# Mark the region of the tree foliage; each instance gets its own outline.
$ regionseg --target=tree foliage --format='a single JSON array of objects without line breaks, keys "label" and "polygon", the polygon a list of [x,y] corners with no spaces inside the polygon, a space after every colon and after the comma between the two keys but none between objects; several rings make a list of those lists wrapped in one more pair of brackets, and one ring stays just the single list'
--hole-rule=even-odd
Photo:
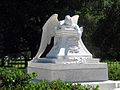
[{"label": "tree foliage", "polygon": [[[75,0],[77,1],[71,0],[25,0],[21,1],[17,0],[2,0],[4,1],[0,1],[0,39],[0,55],[3,56],[8,55],[12,53],[22,53],[20,52],[30,51],[32,55],[31,54],[32,58],[36,53],[40,44],[41,37],[42,33],[42,27],[46,21],[52,14],[57,13],[59,14],[59,20],[64,19],[64,16],[68,14],[71,15],[78,14],[80,17],[78,25],[84,27],[83,40],[86,46],[91,52],[94,56],[98,57],[107,58],[114,58],[119,59],[120,53],[120,47],[119,49],[120,43],[120,34],[119,30],[120,26],[120,1],[118,0]],[[50,50],[51,46],[50,44],[46,50],[45,54]]]}]

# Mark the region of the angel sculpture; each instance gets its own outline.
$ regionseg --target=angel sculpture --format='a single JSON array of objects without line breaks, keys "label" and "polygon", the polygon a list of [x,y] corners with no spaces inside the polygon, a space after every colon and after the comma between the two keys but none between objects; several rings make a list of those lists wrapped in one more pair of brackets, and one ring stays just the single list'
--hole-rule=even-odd
[{"label": "angel sculpture", "polygon": [[64,20],[59,21],[58,18],[58,14],[53,14],[47,21],[44,25],[42,29],[43,29],[42,38],[41,39],[41,43],[38,51],[36,55],[33,59],[33,62],[35,60],[39,60],[40,56],[42,55],[46,48],[49,43],[50,45],[51,39],[51,38],[55,36],[55,32],[57,29],[66,28],[67,27],[68,28],[72,27],[76,30],[77,30],[78,33],[81,33],[82,36],[82,28],[81,30],[77,24],[79,16],[80,15],[75,15],[71,17],[68,15],[64,18],[66,19]]}]

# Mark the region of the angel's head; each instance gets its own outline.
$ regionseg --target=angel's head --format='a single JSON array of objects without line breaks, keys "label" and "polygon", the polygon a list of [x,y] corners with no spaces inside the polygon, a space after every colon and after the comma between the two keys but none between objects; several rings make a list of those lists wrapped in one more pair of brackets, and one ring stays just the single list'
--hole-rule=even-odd
[{"label": "angel's head", "polygon": [[65,16],[64,24],[67,25],[72,25],[72,21],[70,16],[68,15]]},{"label": "angel's head", "polygon": [[66,15],[65,18],[66,19],[71,19],[70,15]]}]

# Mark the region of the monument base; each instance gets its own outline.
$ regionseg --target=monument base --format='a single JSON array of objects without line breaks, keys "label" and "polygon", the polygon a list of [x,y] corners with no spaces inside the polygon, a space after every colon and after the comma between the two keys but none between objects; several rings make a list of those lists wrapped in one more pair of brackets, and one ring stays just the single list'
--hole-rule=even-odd
[{"label": "monument base", "polygon": [[61,58],[40,58],[35,60],[34,62],[39,63],[48,63],[61,64],[73,64],[77,63],[81,64],[92,63],[99,63],[100,61],[100,59],[98,58],[85,57],[87,58],[82,58],[78,60],[74,59],[70,59],[66,58],[65,59]]},{"label": "monument base", "polygon": [[99,90],[120,90],[120,81],[115,81],[107,80],[109,81],[97,82],[91,82],[79,83],[84,86],[85,85],[90,85],[96,87],[94,86],[99,86]]},{"label": "monument base", "polygon": [[105,63],[101,63],[91,64],[93,63],[85,64],[61,64],[57,63],[59,64],[49,63],[36,63],[31,61],[29,62],[28,63],[28,73],[36,72],[38,74],[37,79],[40,80],[46,80],[50,81],[59,79],[65,81],[79,82],[80,80],[80,82],[95,81],[104,81],[108,80],[108,71],[107,64]]}]

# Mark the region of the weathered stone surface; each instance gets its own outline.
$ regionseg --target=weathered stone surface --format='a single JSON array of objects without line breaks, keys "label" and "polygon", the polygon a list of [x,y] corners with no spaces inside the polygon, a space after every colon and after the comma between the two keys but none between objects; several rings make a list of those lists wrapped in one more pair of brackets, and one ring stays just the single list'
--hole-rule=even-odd
[{"label": "weathered stone surface", "polygon": [[82,81],[103,81],[108,80],[108,73],[107,64],[103,63],[95,64],[59,64],[43,63],[37,63],[29,62],[28,71],[28,73],[34,72],[33,71],[38,73],[38,75],[37,79],[42,80],[48,80],[50,81],[60,79],[64,81],[71,81],[75,82]]}]

